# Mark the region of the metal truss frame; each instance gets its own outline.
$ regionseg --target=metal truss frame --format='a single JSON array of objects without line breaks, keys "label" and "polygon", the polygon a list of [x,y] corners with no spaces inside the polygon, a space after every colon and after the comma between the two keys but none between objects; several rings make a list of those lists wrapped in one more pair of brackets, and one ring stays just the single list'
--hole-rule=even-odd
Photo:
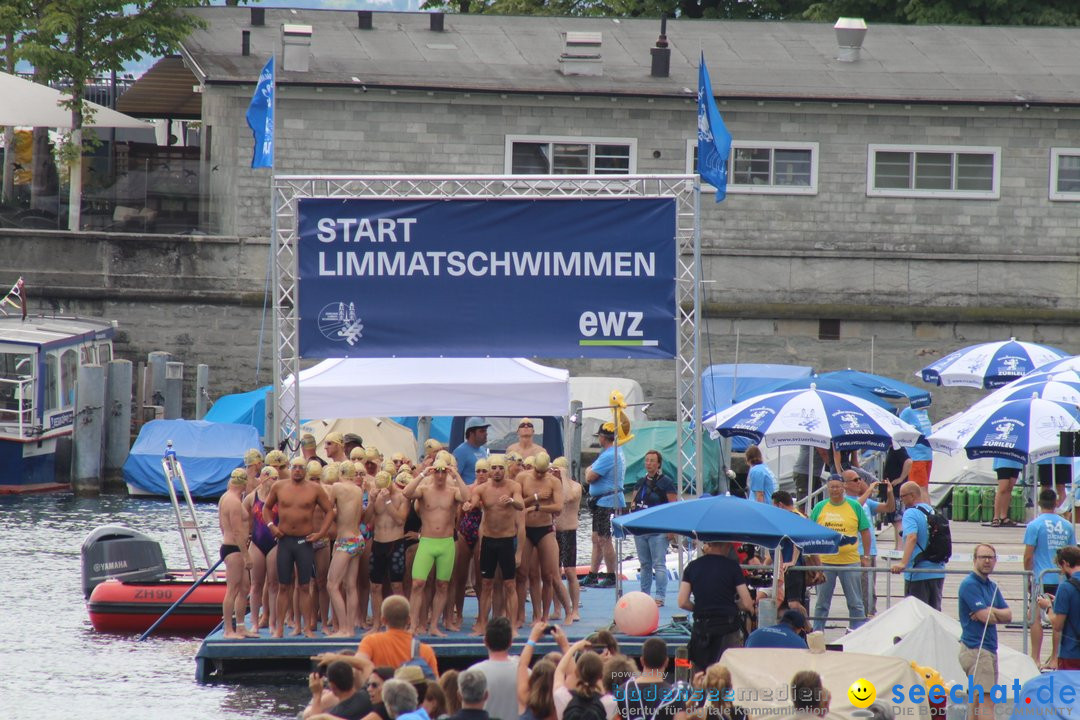
[{"label": "metal truss frame", "polygon": [[[700,228],[699,223],[700,190],[694,175],[633,175],[539,176],[503,175],[371,176],[275,175],[272,180],[273,328],[274,340],[273,370],[274,408],[272,438],[275,447],[285,438],[294,446],[299,425],[299,383],[285,385],[285,378],[299,376],[300,360],[298,343],[297,202],[302,198],[435,199],[670,197],[677,201],[677,288],[676,292],[677,354],[675,361],[675,387],[679,434],[678,489],[682,495],[684,475],[701,455],[700,331],[698,325],[701,290]],[[702,490],[701,472],[696,472],[698,495]]]}]

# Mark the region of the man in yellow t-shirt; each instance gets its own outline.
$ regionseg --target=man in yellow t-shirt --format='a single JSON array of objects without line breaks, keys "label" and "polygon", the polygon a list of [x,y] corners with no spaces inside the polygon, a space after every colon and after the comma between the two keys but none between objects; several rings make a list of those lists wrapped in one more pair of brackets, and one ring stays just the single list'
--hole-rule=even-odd
[{"label": "man in yellow t-shirt", "polygon": [[865,612],[862,594],[860,573],[842,570],[842,568],[853,568],[869,565],[869,556],[859,557],[857,541],[861,535],[862,547],[870,548],[870,523],[865,511],[856,500],[847,497],[841,476],[835,474],[830,477],[827,487],[828,499],[820,502],[811,510],[810,519],[825,527],[837,531],[844,537],[836,554],[820,556],[824,567],[825,582],[819,586],[814,612],[813,630],[823,630],[831,605],[832,597],[838,576],[847,602],[850,626],[853,630],[865,622]]}]

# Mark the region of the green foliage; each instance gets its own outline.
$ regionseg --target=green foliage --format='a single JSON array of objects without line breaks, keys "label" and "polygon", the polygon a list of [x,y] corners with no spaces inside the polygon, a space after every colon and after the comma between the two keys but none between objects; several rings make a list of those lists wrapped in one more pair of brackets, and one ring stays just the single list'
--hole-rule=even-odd
[{"label": "green foliage", "polygon": [[805,15],[810,20],[834,21],[839,16],[860,17],[868,22],[916,24],[953,24],[1019,26],[1080,26],[1080,3],[1075,0],[820,0],[810,5]]},{"label": "green foliage", "polygon": [[458,13],[524,15],[626,17],[658,17],[665,13],[670,17],[729,19],[799,19],[811,0],[426,0],[421,7],[425,9],[447,9]]}]

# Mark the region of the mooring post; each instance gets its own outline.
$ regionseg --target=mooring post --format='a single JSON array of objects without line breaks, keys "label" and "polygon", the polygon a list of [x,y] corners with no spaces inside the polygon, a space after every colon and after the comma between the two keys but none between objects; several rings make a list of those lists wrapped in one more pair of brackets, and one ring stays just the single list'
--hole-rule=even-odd
[{"label": "mooring post", "polygon": [[205,416],[210,406],[208,390],[208,379],[209,367],[205,364],[198,364],[196,374],[195,420],[202,420]]},{"label": "mooring post", "polygon": [[168,352],[160,351],[155,351],[148,354],[149,378],[149,389],[147,399],[150,405],[158,406],[164,408],[165,404],[166,364],[172,358]]},{"label": "mooring post", "polygon": [[183,362],[167,362],[165,366],[164,405],[164,419],[178,419],[182,417],[182,398]]},{"label": "mooring post", "polygon": [[131,439],[132,391],[133,365],[129,360],[114,360],[107,363],[106,376],[105,434],[104,480],[106,488],[123,487],[122,468],[128,456]]},{"label": "mooring post", "polygon": [[78,494],[97,494],[101,492],[105,393],[105,375],[103,365],[80,365],[77,370],[77,377],[73,434],[73,454],[72,487]]}]

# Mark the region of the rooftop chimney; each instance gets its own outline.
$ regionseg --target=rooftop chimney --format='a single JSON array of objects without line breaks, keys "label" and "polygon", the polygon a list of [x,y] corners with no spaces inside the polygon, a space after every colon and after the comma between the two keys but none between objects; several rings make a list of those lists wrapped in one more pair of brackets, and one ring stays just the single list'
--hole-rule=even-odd
[{"label": "rooftop chimney", "polygon": [[661,27],[660,34],[654,48],[651,48],[651,76],[660,78],[669,77],[670,73],[670,60],[671,52],[667,38],[666,29],[667,15],[663,14],[661,20]]},{"label": "rooftop chimney", "polygon": [[564,51],[559,58],[560,72],[565,75],[596,76],[602,76],[603,72],[601,52],[602,40],[602,32],[583,32],[567,31],[565,35]]},{"label": "rooftop chimney", "polygon": [[250,7],[250,24],[253,26],[264,26],[265,22],[265,7]]},{"label": "rooftop chimney", "polygon": [[241,51],[242,56],[250,56],[250,30],[242,30],[242,34]]},{"label": "rooftop chimney", "polygon": [[362,30],[373,30],[373,12],[369,10],[361,10],[357,12],[358,18],[358,28]]},{"label": "rooftop chimney", "polygon": [[864,38],[867,32],[867,27],[863,18],[850,18],[840,17],[834,26],[840,51],[836,59],[842,62],[853,62],[858,61]]},{"label": "rooftop chimney", "polygon": [[282,24],[282,69],[286,71],[305,72],[309,71],[312,26],[296,24]]},{"label": "rooftop chimney", "polygon": [[430,30],[434,32],[444,32],[444,20],[445,16],[443,12],[433,12],[429,14]]}]

